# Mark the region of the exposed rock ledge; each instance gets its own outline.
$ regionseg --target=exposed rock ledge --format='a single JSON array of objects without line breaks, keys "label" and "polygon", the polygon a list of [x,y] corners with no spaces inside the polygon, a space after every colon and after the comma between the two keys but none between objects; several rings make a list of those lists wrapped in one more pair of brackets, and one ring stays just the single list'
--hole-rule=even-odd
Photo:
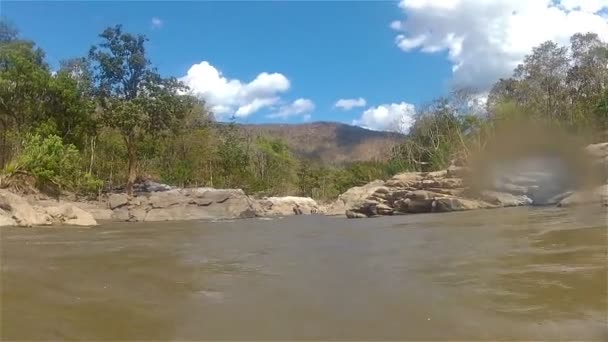
[{"label": "exposed rock ledge", "polygon": [[[446,170],[425,173],[417,172],[402,173],[385,182],[375,181],[363,186],[351,188],[340,196],[336,202],[327,208],[328,213],[333,214],[344,212],[348,218],[360,218],[387,215],[457,211],[477,209],[535,205],[556,205],[562,207],[569,207],[581,205],[598,204],[608,207],[608,184],[589,189],[576,191],[567,187],[572,181],[559,160],[541,159],[495,166],[492,173],[485,176],[491,176],[492,182],[484,185],[482,191],[472,191],[471,186],[463,180],[472,178],[469,170],[461,164],[452,165]],[[608,183],[608,142],[588,146],[584,151],[591,158],[593,170],[602,178],[597,181]]]},{"label": "exposed rock ledge", "polygon": [[46,226],[55,224],[59,224],[88,227],[98,225],[92,214],[71,203],[65,203],[55,202],[55,205],[42,206],[38,205],[32,205],[24,198],[8,191],[0,189],[0,226]]}]

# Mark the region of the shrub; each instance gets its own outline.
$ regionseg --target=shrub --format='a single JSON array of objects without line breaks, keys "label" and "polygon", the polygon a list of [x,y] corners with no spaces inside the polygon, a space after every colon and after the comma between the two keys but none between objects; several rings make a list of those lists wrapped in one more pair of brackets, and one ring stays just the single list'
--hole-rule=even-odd
[{"label": "shrub", "polygon": [[4,172],[10,178],[17,178],[25,176],[33,178],[35,187],[42,190],[60,190],[64,189],[76,191],[83,191],[88,193],[98,191],[102,183],[90,175],[81,171],[81,158],[78,150],[73,144],[64,144],[62,139],[56,135],[51,135],[44,137],[39,133],[25,135],[21,152],[9,163]]}]

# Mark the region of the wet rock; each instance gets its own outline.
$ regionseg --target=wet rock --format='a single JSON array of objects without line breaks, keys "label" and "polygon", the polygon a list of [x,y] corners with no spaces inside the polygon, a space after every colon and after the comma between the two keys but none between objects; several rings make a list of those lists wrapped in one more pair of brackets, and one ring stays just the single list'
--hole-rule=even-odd
[{"label": "wet rock", "polygon": [[387,205],[383,203],[380,203],[376,205],[376,211],[378,215],[392,215],[394,211],[394,209]]},{"label": "wet rock", "polygon": [[350,210],[347,210],[345,213],[347,218],[355,219],[360,218],[366,218],[369,217],[361,213]]},{"label": "wet rock", "polygon": [[532,200],[524,195],[515,195],[508,193],[493,191],[482,191],[480,194],[480,198],[484,201],[497,206],[502,207],[507,207],[524,206],[532,204]]}]

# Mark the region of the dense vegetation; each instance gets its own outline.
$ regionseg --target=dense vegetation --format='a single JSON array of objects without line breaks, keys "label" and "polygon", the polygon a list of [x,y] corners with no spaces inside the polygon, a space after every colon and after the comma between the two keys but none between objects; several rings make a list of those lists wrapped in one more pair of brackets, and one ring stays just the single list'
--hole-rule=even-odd
[{"label": "dense vegetation", "polygon": [[523,117],[548,123],[596,140],[608,126],[608,45],[593,34],[573,35],[569,49],[549,41],[535,48],[509,79],[500,80],[492,89],[485,108],[470,105],[478,94],[473,91],[458,91],[422,109],[404,142],[393,150],[388,160],[329,165],[296,157],[284,141],[276,137],[247,135],[237,124],[216,123],[204,101],[188,95],[188,89],[175,78],[163,78],[146,57],[146,36],[125,33],[120,25],[103,30],[87,56],[62,62],[59,70],[53,72],[45,60],[45,54],[35,43],[20,37],[18,31],[4,21],[0,25],[0,186],[14,187],[24,191],[35,188],[47,191],[68,191],[85,195],[93,195],[124,186],[129,193],[137,181],[150,179],[180,186],[203,186],[241,188],[248,192],[263,195],[293,194],[325,199],[333,198],[350,187],[390,176],[402,170],[430,170],[446,167],[451,159],[483,150],[501,122]]}]

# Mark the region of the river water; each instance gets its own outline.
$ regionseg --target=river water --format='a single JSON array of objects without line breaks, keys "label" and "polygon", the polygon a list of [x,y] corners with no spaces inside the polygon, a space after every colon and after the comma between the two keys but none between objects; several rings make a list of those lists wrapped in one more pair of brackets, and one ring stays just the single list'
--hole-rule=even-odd
[{"label": "river water", "polygon": [[206,339],[255,340],[287,339],[326,340],[608,340],[607,248],[606,211],[570,211],[555,209],[519,208],[443,214],[428,214],[355,220],[317,216],[306,216],[269,220],[255,219],[218,222],[189,222],[109,224],[90,229],[58,228],[34,229],[3,228],[1,232],[1,336],[3,340],[202,340]]}]

